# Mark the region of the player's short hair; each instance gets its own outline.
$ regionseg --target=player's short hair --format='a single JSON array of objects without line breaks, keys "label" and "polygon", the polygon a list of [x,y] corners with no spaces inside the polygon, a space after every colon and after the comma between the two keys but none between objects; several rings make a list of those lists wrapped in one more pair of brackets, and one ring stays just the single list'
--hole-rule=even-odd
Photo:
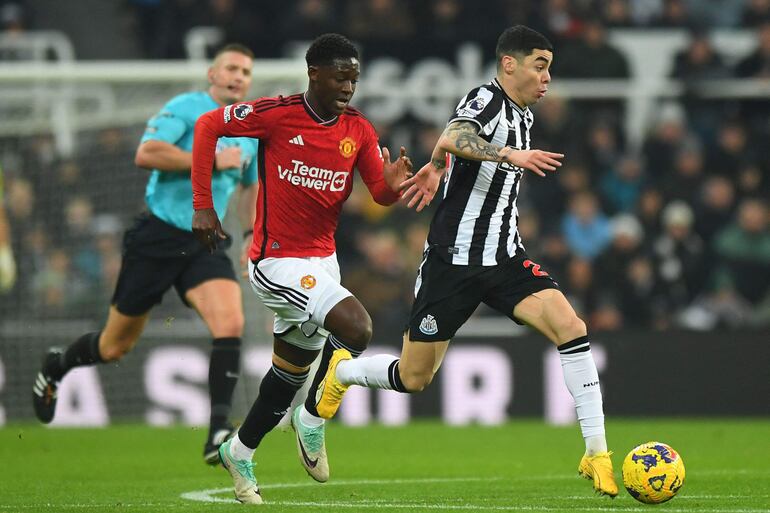
[{"label": "player's short hair", "polygon": [[230,43],[223,46],[217,50],[214,56],[214,60],[224,53],[229,52],[234,52],[242,54],[254,60],[255,56],[252,50],[246,46],[242,44],[238,43]]},{"label": "player's short hair", "polygon": [[512,56],[518,58],[529,55],[536,49],[553,51],[553,47],[550,41],[543,35],[537,31],[523,25],[517,25],[508,28],[502,33],[498,39],[496,49],[496,57],[498,64],[503,56]]},{"label": "player's short hair", "polygon": [[315,39],[307,51],[305,57],[308,66],[316,66],[331,65],[335,60],[352,58],[359,59],[358,49],[344,36],[336,33],[328,33],[322,35]]}]

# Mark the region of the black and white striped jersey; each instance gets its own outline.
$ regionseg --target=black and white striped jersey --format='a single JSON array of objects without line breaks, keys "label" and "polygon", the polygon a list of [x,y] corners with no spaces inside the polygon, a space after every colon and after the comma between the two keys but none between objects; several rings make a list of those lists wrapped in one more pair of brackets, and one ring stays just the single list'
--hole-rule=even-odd
[{"label": "black and white striped jersey", "polygon": [[[443,199],[431,223],[427,243],[451,264],[490,266],[500,264],[524,250],[517,227],[518,215],[516,202],[520,183],[524,170],[506,163],[468,160],[451,156],[445,182]],[[530,128],[533,122],[532,112],[527,108],[522,109],[509,98],[496,79],[470,91],[459,103],[449,123],[457,121],[471,121],[480,127],[479,136],[492,144],[522,149],[530,149]]]}]

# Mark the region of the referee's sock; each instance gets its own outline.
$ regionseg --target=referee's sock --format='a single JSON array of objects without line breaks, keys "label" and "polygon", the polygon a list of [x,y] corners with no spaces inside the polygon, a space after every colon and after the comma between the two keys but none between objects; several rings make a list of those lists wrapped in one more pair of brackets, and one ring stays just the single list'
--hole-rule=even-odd
[{"label": "referee's sock", "polygon": [[230,414],[233,394],[239,376],[241,339],[238,337],[214,338],[210,358],[208,379],[211,409],[210,426],[210,436],[216,430],[226,425]]},{"label": "referee's sock", "polygon": [[321,359],[308,392],[304,407],[300,412],[300,419],[305,426],[310,427],[317,427],[324,423],[324,419],[319,416],[316,407],[316,393],[320,384],[327,372],[330,360],[334,351],[338,349],[347,349],[353,358],[358,358],[363,351],[355,349],[344,343],[330,333],[325,343],[322,353]]},{"label": "referee's sock", "polygon": [[90,333],[83,335],[74,342],[63,352],[58,360],[53,360],[43,371],[50,377],[59,382],[72,368],[91,365],[104,362],[99,352],[99,338],[102,331]]},{"label": "referee's sock", "polygon": [[588,337],[584,336],[558,346],[565,383],[575,402],[577,415],[586,446],[586,454],[590,456],[594,454],[607,451],[604,422],[602,395],[599,383],[598,372],[590,348]]}]

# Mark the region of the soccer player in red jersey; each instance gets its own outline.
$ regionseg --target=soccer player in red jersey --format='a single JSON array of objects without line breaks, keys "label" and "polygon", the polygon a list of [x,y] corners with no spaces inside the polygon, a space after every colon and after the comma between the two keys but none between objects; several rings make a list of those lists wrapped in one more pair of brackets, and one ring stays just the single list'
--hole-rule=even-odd
[{"label": "soccer player in red jersey", "polygon": [[310,366],[322,349],[322,358],[304,405],[295,408],[292,417],[300,460],[309,474],[320,483],[328,480],[329,472],[324,441],[324,421],[316,408],[316,392],[335,350],[343,348],[358,356],[366,347],[372,334],[371,318],[360,302],[341,285],[334,237],[342,205],[351,192],[355,167],[377,203],[388,206],[399,199],[398,189],[411,173],[411,164],[402,146],[400,157],[393,163],[386,147],[380,151],[376,131],[360,112],[348,106],[356,88],[360,70],[357,50],[345,37],[328,33],[314,40],[306,55],[309,83],[306,93],[235,104],[201,115],[195,128],[192,171],[194,216],[193,231],[202,243],[212,249],[224,234],[212,203],[211,180],[217,137],[242,136],[260,138],[259,188],[256,219],[248,266],[250,283],[258,297],[275,313],[273,365],[261,382],[260,393],[235,437],[220,447],[220,458],[234,479],[236,496],[240,502],[259,503],[263,502],[253,472],[253,453],[264,436],[282,419],[297,391],[308,377]]}]

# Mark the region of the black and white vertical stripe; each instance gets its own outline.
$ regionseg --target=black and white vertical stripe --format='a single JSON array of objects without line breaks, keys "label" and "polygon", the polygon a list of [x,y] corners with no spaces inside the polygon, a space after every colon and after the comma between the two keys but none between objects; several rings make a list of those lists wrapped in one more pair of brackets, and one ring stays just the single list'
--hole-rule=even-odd
[{"label": "black and white vertical stripe", "polygon": [[[444,197],[430,228],[429,243],[439,249],[448,261],[457,265],[498,265],[524,249],[518,230],[518,213],[516,202],[523,170],[507,164],[488,161],[477,161],[453,158],[447,176]],[[480,127],[479,136],[492,144],[522,149],[530,149],[530,132],[534,117],[529,109],[522,109],[509,98],[496,80],[469,92],[459,103],[455,115],[450,121],[472,121]]]}]

